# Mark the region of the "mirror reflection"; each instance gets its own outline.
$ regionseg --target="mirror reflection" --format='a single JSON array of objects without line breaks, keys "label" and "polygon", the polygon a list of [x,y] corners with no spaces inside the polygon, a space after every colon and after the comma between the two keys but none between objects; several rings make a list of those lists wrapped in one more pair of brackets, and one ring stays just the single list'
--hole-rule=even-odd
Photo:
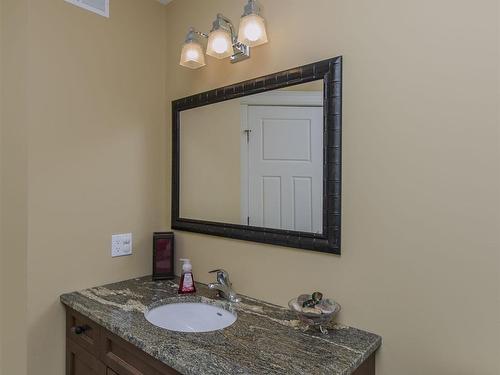
[{"label": "mirror reflection", "polygon": [[316,233],[322,233],[323,216],[323,80],[312,82],[187,110],[180,112],[180,218]]}]

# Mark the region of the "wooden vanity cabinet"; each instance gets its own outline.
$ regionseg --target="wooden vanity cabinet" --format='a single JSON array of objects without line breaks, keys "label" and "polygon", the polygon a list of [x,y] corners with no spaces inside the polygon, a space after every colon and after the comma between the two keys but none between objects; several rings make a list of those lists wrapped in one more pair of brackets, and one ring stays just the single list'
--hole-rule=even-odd
[{"label": "wooden vanity cabinet", "polygon": [[[174,375],[180,373],[166,365],[87,318],[67,306],[66,343],[66,375]],[[372,354],[352,375],[375,375],[375,354]]]},{"label": "wooden vanity cabinet", "polygon": [[70,308],[66,308],[66,375],[174,375],[180,373],[166,365],[87,318]]}]

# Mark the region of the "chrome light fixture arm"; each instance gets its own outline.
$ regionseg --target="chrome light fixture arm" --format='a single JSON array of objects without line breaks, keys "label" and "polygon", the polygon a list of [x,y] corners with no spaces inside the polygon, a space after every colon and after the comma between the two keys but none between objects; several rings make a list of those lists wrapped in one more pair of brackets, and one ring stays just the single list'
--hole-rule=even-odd
[{"label": "chrome light fixture arm", "polygon": [[200,36],[206,39],[208,39],[208,34],[195,30],[197,29],[192,28],[192,30],[195,34]]},{"label": "chrome light fixture arm", "polygon": [[208,34],[201,32],[197,30],[193,27],[190,27],[185,41],[188,42],[192,41],[197,39],[196,36],[199,36],[206,39],[208,38]]},{"label": "chrome light fixture arm", "polygon": [[250,58],[250,47],[238,41],[238,35],[233,24],[231,20],[219,12],[217,15],[216,21],[214,21],[214,28],[218,26],[226,30],[230,33],[231,37],[232,45],[234,53],[230,58],[231,63],[235,63]]}]

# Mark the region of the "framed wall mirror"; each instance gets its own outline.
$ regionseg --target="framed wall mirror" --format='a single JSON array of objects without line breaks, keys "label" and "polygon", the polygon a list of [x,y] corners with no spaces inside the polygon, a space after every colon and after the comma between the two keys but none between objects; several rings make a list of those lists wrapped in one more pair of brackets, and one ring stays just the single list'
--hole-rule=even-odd
[{"label": "framed wall mirror", "polygon": [[341,143],[342,109],[342,57],[322,61],[172,101],[173,130],[172,225],[173,229],[331,253],[340,254],[341,222]]}]

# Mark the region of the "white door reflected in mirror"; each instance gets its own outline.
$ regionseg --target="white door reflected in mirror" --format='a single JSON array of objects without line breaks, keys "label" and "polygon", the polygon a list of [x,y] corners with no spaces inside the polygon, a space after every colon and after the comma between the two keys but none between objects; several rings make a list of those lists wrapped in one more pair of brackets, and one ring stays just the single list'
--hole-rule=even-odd
[{"label": "white door reflected in mirror", "polygon": [[[243,174],[248,173],[248,208],[247,212],[249,225],[253,226],[318,233],[322,232],[322,203],[323,189],[322,185],[323,161],[323,107],[261,106],[251,106],[248,110],[248,126],[250,131],[248,143],[248,170],[243,170]],[[242,193],[242,200],[246,198]]]}]

